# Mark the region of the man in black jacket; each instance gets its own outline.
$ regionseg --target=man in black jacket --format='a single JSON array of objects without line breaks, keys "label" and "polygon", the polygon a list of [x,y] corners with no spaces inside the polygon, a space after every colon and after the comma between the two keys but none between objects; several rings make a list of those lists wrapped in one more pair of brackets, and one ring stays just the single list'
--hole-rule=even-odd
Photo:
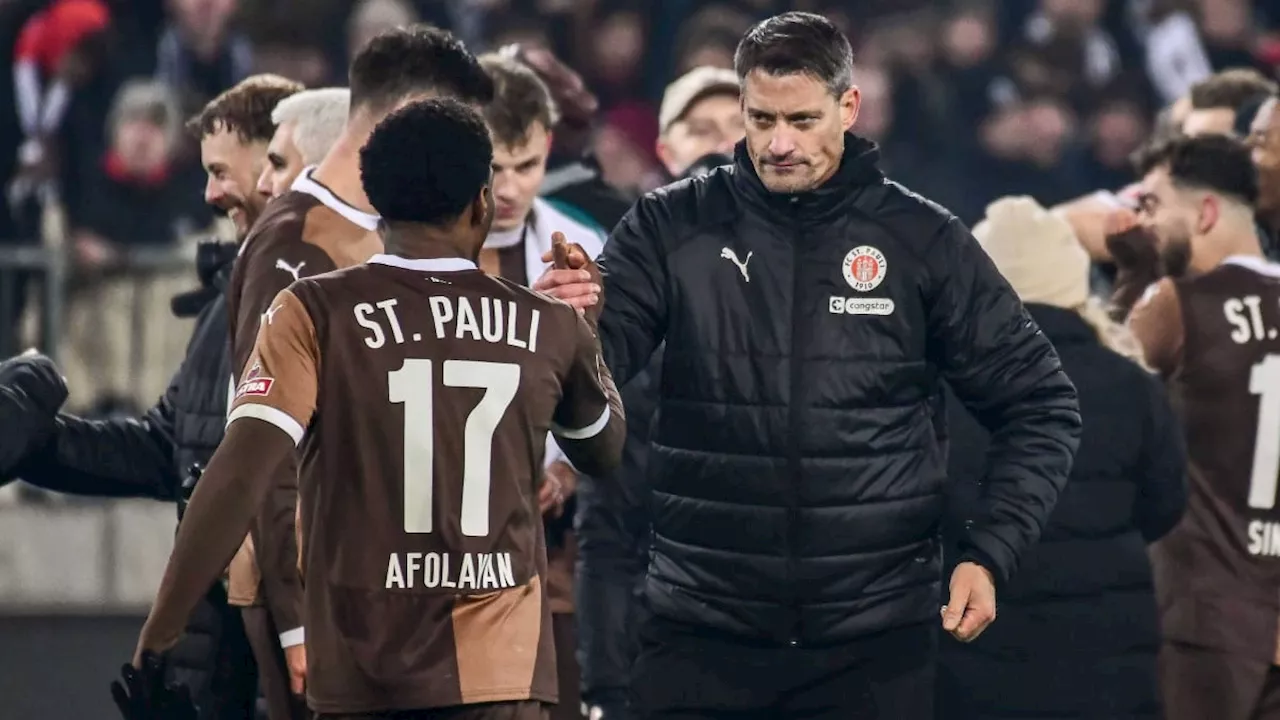
[{"label": "man in black jacket", "polygon": [[[175,314],[197,318],[185,359],[158,403],[140,417],[91,420],[59,412],[49,441],[25,458],[16,472],[27,482],[55,491],[104,497],[144,497],[179,502],[179,511],[223,436],[232,378],[228,338],[229,321],[224,293],[236,255],[237,243],[201,245],[197,261],[202,288],[174,299]],[[266,160],[266,148],[274,130],[270,114],[278,101],[302,89],[298,84],[273,76],[254,76],[208,104],[189,126],[200,136],[202,161],[209,173],[205,201],[229,212],[241,241],[266,203],[254,188]],[[216,583],[193,615],[184,640],[167,656],[170,679],[189,688],[202,720],[242,720],[255,716],[259,670],[238,608],[229,605],[225,587]]]},{"label": "man in black jacket", "polygon": [[931,719],[940,573],[939,528],[947,463],[937,399],[942,378],[992,434],[984,512],[969,529],[943,612],[943,626],[960,640],[973,639],[995,616],[995,585],[1006,580],[1043,525],[1069,472],[1081,429],[1075,392],[1051,346],[965,227],[945,210],[882,177],[874,145],[849,133],[859,106],[849,42],[828,20],[812,14],[790,13],[763,21],[744,36],[735,57],[748,132],[733,165],[658,191],[640,200],[607,241],[597,282],[582,253],[571,253],[571,269],[550,270],[535,285],[579,307],[595,307],[604,288],[599,332],[613,377],[624,385],[665,340],[659,406],[651,435],[652,544],[631,700],[641,718],[707,718],[764,712],[770,717]]}]

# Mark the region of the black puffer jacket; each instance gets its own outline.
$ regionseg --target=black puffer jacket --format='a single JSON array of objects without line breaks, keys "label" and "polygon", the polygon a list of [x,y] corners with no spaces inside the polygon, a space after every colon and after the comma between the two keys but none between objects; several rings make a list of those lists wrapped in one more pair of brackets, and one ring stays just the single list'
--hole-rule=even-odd
[{"label": "black puffer jacket", "polygon": [[[1147,545],[1170,531],[1182,516],[1187,497],[1185,450],[1180,427],[1160,382],[1134,363],[1100,345],[1096,332],[1077,313],[1042,305],[1027,306],[1058,352],[1078,391],[1085,431],[1071,477],[1039,543],[1026,554],[1022,568],[999,597],[999,619],[975,642],[964,644],[943,638],[936,708],[944,720],[998,720],[1020,718],[1158,718],[1156,659],[1161,639]],[[968,412],[950,403],[949,509],[945,526],[950,566],[969,519],[982,513],[981,486],[990,436]]]},{"label": "black puffer jacket", "polygon": [[[27,482],[55,491],[102,497],[141,497],[180,502],[186,501],[182,483],[208,461],[222,438],[231,383],[227,308],[222,294],[235,253],[225,253],[223,261],[203,278],[208,284],[189,311],[198,311],[195,331],[189,343],[185,359],[158,404],[139,417],[90,420],[60,412],[52,440],[20,465],[17,473]],[[227,605],[225,592],[220,584],[213,587],[194,613],[183,639],[169,655],[173,678],[188,686],[201,710],[200,720],[242,720],[252,716],[257,689],[256,666],[242,626],[239,609]]]},{"label": "black puffer jacket", "polygon": [[653,543],[645,595],[658,617],[786,645],[833,645],[898,625],[937,620],[945,456],[934,411],[942,377],[997,436],[989,480],[993,509],[966,540],[965,554],[1004,580],[1037,535],[1066,479],[1081,429],[1075,394],[1051,346],[966,228],[945,210],[884,179],[873,144],[847,134],[843,161],[832,179],[816,191],[793,196],[768,192],[740,144],[733,165],[668,187],[643,198],[620,223],[603,249],[604,307],[599,326],[607,362],[621,385],[642,369],[659,343],[665,340],[659,406],[652,435]]}]

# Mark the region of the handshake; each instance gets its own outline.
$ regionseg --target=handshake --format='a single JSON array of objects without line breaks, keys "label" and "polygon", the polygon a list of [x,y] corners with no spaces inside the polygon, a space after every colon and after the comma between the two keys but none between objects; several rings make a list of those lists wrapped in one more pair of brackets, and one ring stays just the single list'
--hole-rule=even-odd
[{"label": "handshake", "polygon": [[598,269],[580,245],[567,243],[563,233],[555,232],[552,236],[552,250],[544,254],[542,260],[553,265],[532,284],[531,288],[556,298],[572,306],[594,323],[602,308],[600,301],[601,279]]},{"label": "handshake", "polygon": [[5,437],[0,443],[0,487],[12,481],[23,460],[49,440],[55,428],[56,417],[68,394],[65,380],[52,360],[33,350],[0,363],[0,427],[5,428]]}]

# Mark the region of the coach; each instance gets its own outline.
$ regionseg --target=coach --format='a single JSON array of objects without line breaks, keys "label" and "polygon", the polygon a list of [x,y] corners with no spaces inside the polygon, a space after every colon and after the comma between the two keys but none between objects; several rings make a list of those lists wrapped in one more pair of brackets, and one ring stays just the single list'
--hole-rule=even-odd
[{"label": "coach", "polygon": [[969,529],[943,612],[942,625],[963,641],[974,638],[995,616],[995,587],[1011,575],[1022,552],[1035,540],[1068,476],[1081,429],[1075,393],[1052,348],[967,229],[948,212],[882,177],[874,145],[850,133],[860,107],[849,42],[830,22],[814,14],[788,13],[760,22],[740,41],[735,58],[747,134],[731,166],[664,188],[640,200],[615,230],[602,255],[603,290],[589,279],[593,267],[575,252],[570,270],[551,270],[534,285],[582,308],[604,296],[599,328],[608,363],[620,387],[644,367],[655,348],[665,340],[659,407],[652,429],[653,540],[645,592],[648,608],[632,679],[632,709],[645,718],[711,718],[764,710],[770,717],[930,719],[941,571],[938,534],[946,469],[945,428],[937,400],[942,379],[991,432],[984,512]]}]

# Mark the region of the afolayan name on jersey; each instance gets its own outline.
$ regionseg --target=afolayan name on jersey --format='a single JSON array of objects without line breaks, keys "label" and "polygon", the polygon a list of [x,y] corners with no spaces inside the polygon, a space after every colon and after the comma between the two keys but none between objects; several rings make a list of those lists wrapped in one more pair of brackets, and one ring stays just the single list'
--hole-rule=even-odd
[{"label": "afolayan name on jersey", "polygon": [[365,344],[372,349],[383,347],[389,339],[396,344],[421,342],[424,338],[470,340],[504,344],[531,352],[536,352],[541,311],[535,309],[521,310],[516,302],[483,296],[469,298],[465,296],[431,296],[429,300],[432,324],[430,333],[405,331],[395,310],[398,301],[393,298],[373,303],[359,303],[354,306],[355,321],[371,333],[365,337]]},{"label": "afolayan name on jersey", "polygon": [[408,552],[391,554],[387,566],[385,588],[390,589],[426,589],[437,588],[465,590],[495,590],[516,586],[511,555],[507,552],[487,553]]}]

